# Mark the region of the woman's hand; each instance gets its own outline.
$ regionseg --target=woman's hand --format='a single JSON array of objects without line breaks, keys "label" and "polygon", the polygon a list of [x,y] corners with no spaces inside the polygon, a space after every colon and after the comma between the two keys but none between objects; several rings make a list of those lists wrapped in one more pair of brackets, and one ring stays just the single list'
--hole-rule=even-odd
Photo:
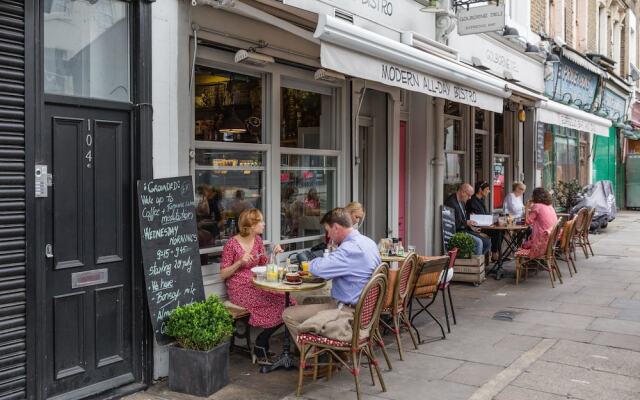
[{"label": "woman's hand", "polygon": [[252,255],[248,253],[245,253],[240,259],[241,265],[246,265],[252,261],[254,259]]},{"label": "woman's hand", "polygon": [[273,254],[276,255],[282,253],[283,251],[282,247],[278,244],[276,244],[273,249]]}]

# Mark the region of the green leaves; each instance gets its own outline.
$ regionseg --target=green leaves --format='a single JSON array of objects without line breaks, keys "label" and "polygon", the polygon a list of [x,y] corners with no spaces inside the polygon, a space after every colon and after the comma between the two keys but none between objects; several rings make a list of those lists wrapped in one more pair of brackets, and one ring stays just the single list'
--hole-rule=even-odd
[{"label": "green leaves", "polygon": [[556,203],[556,205],[568,211],[576,205],[578,201],[579,197],[583,190],[582,187],[576,179],[566,182],[560,180],[554,189],[554,196]]},{"label": "green leaves", "polygon": [[166,331],[168,335],[174,337],[183,348],[195,350],[207,351],[212,349],[222,342],[228,339],[232,336],[234,327],[234,319],[217,296],[210,296],[207,300],[176,308],[170,316],[167,323]]},{"label": "green leaves", "polygon": [[452,236],[449,242],[449,250],[454,248],[458,248],[458,256],[461,258],[471,258],[475,249],[475,242],[472,237],[468,233],[462,232],[458,232]]}]

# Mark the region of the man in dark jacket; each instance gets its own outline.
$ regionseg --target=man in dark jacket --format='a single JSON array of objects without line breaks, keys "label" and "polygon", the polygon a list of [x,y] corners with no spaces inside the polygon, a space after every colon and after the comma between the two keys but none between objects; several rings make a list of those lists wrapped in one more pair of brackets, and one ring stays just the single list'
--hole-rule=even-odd
[{"label": "man in dark jacket", "polygon": [[[466,209],[467,215],[471,216],[472,214],[483,215],[489,215],[491,214],[486,206],[485,201],[488,197],[490,192],[490,185],[485,181],[478,181],[475,186],[475,192],[466,203]],[[501,237],[495,233],[490,235],[492,256],[492,260],[495,261],[499,258],[499,250],[501,246]]]},{"label": "man in dark jacket", "polygon": [[491,246],[491,242],[489,238],[480,234],[476,227],[476,222],[469,220],[469,216],[466,211],[466,203],[474,194],[474,189],[469,183],[463,183],[458,186],[457,191],[448,197],[443,204],[455,210],[456,230],[458,232],[465,232],[471,235],[476,244],[474,254],[479,255],[487,254]]}]

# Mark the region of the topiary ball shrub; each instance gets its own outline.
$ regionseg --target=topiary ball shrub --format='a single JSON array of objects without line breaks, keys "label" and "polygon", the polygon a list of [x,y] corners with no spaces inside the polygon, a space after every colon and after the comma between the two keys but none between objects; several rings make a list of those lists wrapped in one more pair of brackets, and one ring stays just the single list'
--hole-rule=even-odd
[{"label": "topiary ball shrub", "polygon": [[463,258],[470,258],[474,254],[475,246],[475,242],[471,235],[467,233],[463,232],[458,232],[452,236],[449,242],[449,250],[456,248],[458,249],[458,257]]},{"label": "topiary ball shrub", "polygon": [[234,319],[217,296],[210,296],[207,300],[179,307],[174,310],[167,321],[166,331],[167,335],[174,337],[180,346],[186,349],[205,351],[209,351],[228,339],[233,335],[234,325]]}]

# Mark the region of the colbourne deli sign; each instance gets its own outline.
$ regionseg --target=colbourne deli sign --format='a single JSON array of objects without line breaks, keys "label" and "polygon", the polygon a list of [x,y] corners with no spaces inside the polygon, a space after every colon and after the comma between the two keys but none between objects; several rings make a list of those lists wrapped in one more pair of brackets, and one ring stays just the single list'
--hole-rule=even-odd
[{"label": "colbourne deli sign", "polygon": [[342,72],[349,75],[416,92],[424,93],[431,96],[438,97],[473,106],[477,106],[489,111],[502,112],[503,108],[503,101],[500,97],[485,93],[460,83],[456,83],[395,64],[362,54],[354,57],[353,52],[339,46],[323,43],[321,47],[321,58],[323,67]]},{"label": "colbourne deli sign", "polygon": [[572,102],[579,98],[578,105],[587,105],[593,103],[596,93],[598,85],[598,75],[591,72],[564,58],[562,58],[560,63],[553,64],[553,73],[550,78],[545,83],[545,94],[550,98],[559,102],[571,100]]},{"label": "colbourne deli sign", "polygon": [[458,33],[460,36],[488,32],[495,32],[503,29],[505,25],[505,1],[498,5],[491,5],[475,7],[470,7],[467,11],[464,7],[457,12],[457,21]]}]

